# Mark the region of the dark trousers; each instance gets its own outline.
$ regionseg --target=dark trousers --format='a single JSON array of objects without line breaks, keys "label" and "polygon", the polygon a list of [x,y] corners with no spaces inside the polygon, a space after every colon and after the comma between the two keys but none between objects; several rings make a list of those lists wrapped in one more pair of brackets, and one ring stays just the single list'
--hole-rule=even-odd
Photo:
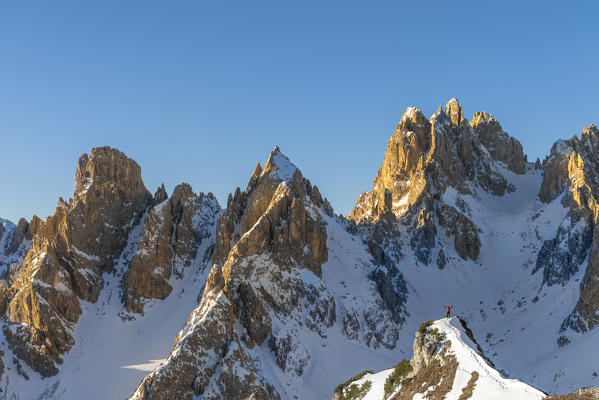
[{"label": "dark trousers", "polygon": [[450,317],[450,311],[447,311],[447,315],[445,316]]}]

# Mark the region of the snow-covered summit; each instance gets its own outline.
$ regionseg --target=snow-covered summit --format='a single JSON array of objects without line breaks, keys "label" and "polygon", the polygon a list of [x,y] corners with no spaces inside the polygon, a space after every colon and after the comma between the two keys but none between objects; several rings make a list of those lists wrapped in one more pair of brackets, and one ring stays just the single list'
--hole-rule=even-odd
[{"label": "snow-covered summit", "polygon": [[299,169],[290,161],[288,157],[281,152],[279,147],[276,145],[270,154],[268,159],[262,172],[262,175],[270,174],[273,178],[284,181],[292,179],[295,174]]},{"label": "snow-covered summit", "polygon": [[359,390],[369,388],[364,395],[363,400],[443,398],[447,400],[463,400],[467,399],[488,400],[533,400],[545,398],[545,394],[531,386],[517,380],[504,377],[493,365],[484,354],[464,321],[456,317],[451,317],[422,324],[414,340],[414,356],[409,364],[405,360],[395,367],[376,373],[367,373],[354,382],[346,383],[342,393],[346,394],[354,384]]}]

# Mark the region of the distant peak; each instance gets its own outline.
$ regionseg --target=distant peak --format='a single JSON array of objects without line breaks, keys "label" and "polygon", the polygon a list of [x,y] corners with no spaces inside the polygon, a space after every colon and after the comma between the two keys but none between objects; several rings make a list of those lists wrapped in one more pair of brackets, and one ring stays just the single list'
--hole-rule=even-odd
[{"label": "distant peak", "polygon": [[263,171],[262,167],[259,161],[258,161],[253,173],[252,174],[250,180],[250,185],[251,185],[258,180],[261,175]]},{"label": "distant peak", "polygon": [[413,120],[421,116],[422,117],[424,118],[424,115],[423,115],[421,110],[417,108],[413,107],[408,107],[404,113],[401,119],[402,120],[408,119]]},{"label": "distant peak", "polygon": [[471,126],[475,128],[480,125],[494,124],[498,124],[499,126],[499,122],[490,114],[484,111],[479,111],[481,112],[475,112],[473,115],[472,121],[470,123]]},{"label": "distant peak", "polygon": [[451,98],[446,104],[446,109],[450,107],[451,106],[455,106],[460,107],[460,105],[458,99],[454,97],[455,98]]},{"label": "distant peak", "polygon": [[260,162],[258,161],[255,168],[254,172],[253,172],[252,176],[259,176],[261,174],[262,170],[262,168]]},{"label": "distant peak", "polygon": [[587,128],[586,125],[583,129],[583,133],[590,134],[599,135],[599,130],[595,125],[591,123]]},{"label": "distant peak", "polygon": [[112,188],[106,184],[111,183],[128,191],[142,194],[144,198],[152,196],[146,190],[141,177],[141,168],[133,159],[129,158],[122,152],[117,149],[106,146],[93,148],[89,154],[82,154],[78,160],[75,178],[75,201],[81,196],[87,194],[89,189],[94,186],[101,191],[93,190],[89,193],[94,193],[93,197],[99,196],[101,197]]},{"label": "distant peak", "polygon": [[495,119],[492,115],[484,111],[478,111],[480,112],[475,112],[473,115],[473,121],[476,120],[486,121],[490,120]]},{"label": "distant peak", "polygon": [[451,98],[447,103],[445,108],[445,112],[447,116],[448,116],[452,123],[459,126],[463,119],[463,111],[461,106],[456,98]]},{"label": "distant peak", "polygon": [[168,198],[168,195],[165,188],[164,183],[162,183],[162,185],[158,187],[158,188],[155,193],[153,199],[153,204],[156,205],[161,203]]},{"label": "distant peak", "polygon": [[261,174],[263,175],[269,173],[275,177],[281,180],[287,180],[291,179],[298,170],[296,166],[290,161],[288,157],[283,154],[278,146],[275,146],[270,154],[268,159]]}]

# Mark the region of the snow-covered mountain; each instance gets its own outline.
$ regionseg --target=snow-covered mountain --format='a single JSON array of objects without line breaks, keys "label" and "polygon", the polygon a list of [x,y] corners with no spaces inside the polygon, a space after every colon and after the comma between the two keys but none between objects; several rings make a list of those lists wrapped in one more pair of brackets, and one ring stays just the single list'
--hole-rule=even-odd
[{"label": "snow-covered mountain", "polygon": [[[408,108],[390,139],[371,192],[362,193],[348,218],[337,215],[315,185],[275,146],[264,166],[258,163],[244,191],[237,187],[222,211],[213,195],[195,194],[187,184],[178,185],[169,197],[162,186],[152,196],[144,186],[139,165],[114,148],[97,148],[78,160],[74,198],[60,201],[53,217],[0,225],[0,306],[3,317],[0,387],[7,398],[74,399],[85,393],[86,398],[181,399],[331,399],[336,386],[363,370],[385,371],[413,355],[413,334],[423,321],[439,318],[448,304],[467,323],[481,348],[474,351],[457,319],[437,321],[434,326],[446,336],[435,356],[453,354],[471,369],[456,369],[455,386],[466,387],[483,353],[487,358],[473,387],[474,398],[493,381],[515,399],[519,390],[537,397],[599,385],[598,369],[591,351],[599,346],[599,288],[597,217],[599,131],[592,125],[578,137],[555,143],[549,158],[529,164],[519,142],[507,134],[490,114],[479,112],[468,122],[455,98],[428,119],[416,108]],[[381,372],[372,376],[372,391],[384,380]]]}]

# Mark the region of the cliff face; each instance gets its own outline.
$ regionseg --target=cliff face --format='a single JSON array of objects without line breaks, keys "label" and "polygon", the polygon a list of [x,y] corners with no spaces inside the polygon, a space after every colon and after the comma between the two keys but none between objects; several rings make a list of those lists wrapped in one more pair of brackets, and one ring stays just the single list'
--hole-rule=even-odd
[{"label": "cliff face", "polygon": [[576,136],[568,140],[561,140],[552,145],[551,154],[543,162],[545,172],[539,195],[540,200],[547,203],[554,201],[560,196],[563,206],[569,208],[568,217],[558,229],[554,239],[545,241],[537,262],[537,270],[544,270],[544,280],[548,285],[557,284],[566,284],[588,257],[588,264],[580,286],[580,295],[575,308],[562,325],[562,331],[569,329],[581,332],[588,331],[599,325],[599,244],[597,225],[599,213],[599,178],[597,174],[599,166],[599,131],[595,125],[584,128],[580,137]]},{"label": "cliff face", "polygon": [[80,300],[95,302],[102,287],[102,273],[109,271],[125,246],[130,229],[138,223],[151,199],[151,194],[144,188],[139,165],[117,150],[106,147],[93,149],[90,155],[85,154],[80,157],[76,172],[76,187],[73,199],[67,203],[60,199],[55,214],[43,222],[35,217],[31,224],[37,227],[30,248],[10,290],[11,294],[6,313],[9,324],[5,329],[5,335],[15,354],[44,376],[57,374],[56,363],[61,363],[61,356],[73,346],[72,330],[81,313]]},{"label": "cliff face", "polygon": [[476,133],[481,143],[489,153],[493,159],[504,163],[508,169],[517,174],[524,174],[526,171],[526,165],[527,161],[526,157],[523,153],[523,148],[519,141],[504,132],[499,122],[492,116],[485,112],[476,112],[473,116],[472,120],[470,124]]},{"label": "cliff face", "polygon": [[142,236],[128,269],[123,278],[124,302],[125,309],[130,312],[143,313],[143,303],[149,299],[165,299],[173,290],[169,282],[173,275],[180,280],[183,276],[183,271],[197,257],[210,257],[210,254],[197,254],[197,249],[210,234],[205,228],[210,225],[220,210],[218,203],[212,194],[205,195],[201,193],[196,195],[188,184],[182,184],[175,187],[171,197],[167,198],[163,187],[159,189],[154,197],[154,205],[147,213],[142,231]]}]

